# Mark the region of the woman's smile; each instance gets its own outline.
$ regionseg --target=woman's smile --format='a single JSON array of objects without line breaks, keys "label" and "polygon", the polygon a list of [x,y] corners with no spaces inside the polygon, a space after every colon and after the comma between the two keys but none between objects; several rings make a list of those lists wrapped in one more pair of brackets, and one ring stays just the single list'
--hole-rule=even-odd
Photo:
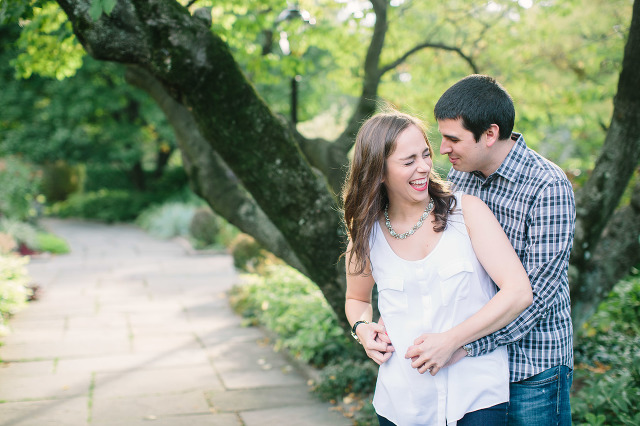
[{"label": "woman's smile", "polygon": [[427,189],[428,185],[427,184],[428,180],[425,176],[425,178],[423,178],[411,181],[410,184],[415,190],[419,191],[423,191]]}]

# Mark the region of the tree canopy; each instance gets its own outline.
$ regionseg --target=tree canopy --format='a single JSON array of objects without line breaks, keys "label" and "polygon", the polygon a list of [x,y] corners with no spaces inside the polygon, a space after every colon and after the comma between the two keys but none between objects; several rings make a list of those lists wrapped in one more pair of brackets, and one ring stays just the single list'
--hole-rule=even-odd
[{"label": "tree canopy", "polygon": [[[3,7],[3,21],[21,19],[24,25],[18,46],[25,54],[14,64],[22,75],[47,69],[42,63],[56,56],[54,44],[33,35],[50,22],[68,57],[52,75],[67,76],[78,64],[71,29],[84,49],[94,58],[124,64],[127,81],[147,92],[161,108],[173,128],[193,187],[216,211],[316,282],[339,317],[343,319],[344,271],[339,261],[345,240],[340,220],[338,197],[355,133],[362,120],[374,112],[381,98],[431,122],[433,104],[449,85],[471,72],[488,73],[501,81],[514,97],[517,115],[516,130],[524,132],[530,145],[562,166],[577,185],[578,229],[572,261],[572,287],[575,319],[581,322],[613,284],[639,261],[640,203],[633,177],[640,157],[638,74],[640,70],[640,3],[627,0],[546,2],[530,0],[419,2],[397,0],[298,2],[296,9],[279,0],[252,1],[96,0],[57,0],[68,20],[60,20],[50,1],[19,1]],[[290,105],[288,87],[299,74],[299,126],[287,121]],[[85,61],[88,76],[101,75]],[[46,11],[52,16],[48,21],[39,17]],[[30,46],[46,46],[29,53]]]}]

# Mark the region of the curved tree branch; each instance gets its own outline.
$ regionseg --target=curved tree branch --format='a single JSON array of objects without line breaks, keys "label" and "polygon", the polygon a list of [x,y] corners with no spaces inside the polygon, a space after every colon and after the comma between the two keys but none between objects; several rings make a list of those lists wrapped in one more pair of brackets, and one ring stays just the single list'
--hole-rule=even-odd
[{"label": "curved tree branch", "polygon": [[380,70],[380,74],[382,75],[398,66],[407,60],[412,55],[425,48],[431,48],[454,52],[458,54],[461,58],[465,60],[473,71],[473,73],[479,73],[479,69],[475,64],[472,58],[464,53],[459,47],[451,46],[440,43],[434,43],[426,42],[417,45],[403,54],[403,55],[391,63],[385,66]]}]

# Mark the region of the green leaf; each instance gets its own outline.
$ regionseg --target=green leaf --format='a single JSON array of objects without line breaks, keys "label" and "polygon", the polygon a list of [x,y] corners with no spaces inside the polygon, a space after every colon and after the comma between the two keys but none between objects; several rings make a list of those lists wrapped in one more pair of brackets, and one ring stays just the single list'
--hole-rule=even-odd
[{"label": "green leaf", "polygon": [[117,0],[102,0],[102,6],[104,11],[107,15],[111,15],[110,14],[114,8],[117,2]]},{"label": "green leaf", "polygon": [[89,12],[90,15],[93,20],[96,21],[99,19],[102,14],[104,8],[103,4],[103,0],[92,0]]}]

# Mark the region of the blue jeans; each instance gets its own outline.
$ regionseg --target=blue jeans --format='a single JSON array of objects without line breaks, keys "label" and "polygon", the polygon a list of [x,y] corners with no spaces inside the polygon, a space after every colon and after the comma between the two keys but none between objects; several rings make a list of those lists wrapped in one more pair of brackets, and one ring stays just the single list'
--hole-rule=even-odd
[{"label": "blue jeans", "polygon": [[[467,413],[462,419],[458,420],[457,425],[460,426],[505,426],[507,421],[507,411],[508,403],[503,403],[494,406]],[[380,426],[395,426],[395,424],[384,417],[378,415],[378,418]]]},{"label": "blue jeans", "polygon": [[550,426],[554,425],[563,426],[571,426],[571,414],[569,392],[573,378],[573,370],[565,366],[556,366],[522,381],[510,383],[510,399],[508,411],[508,425],[513,426]]}]

